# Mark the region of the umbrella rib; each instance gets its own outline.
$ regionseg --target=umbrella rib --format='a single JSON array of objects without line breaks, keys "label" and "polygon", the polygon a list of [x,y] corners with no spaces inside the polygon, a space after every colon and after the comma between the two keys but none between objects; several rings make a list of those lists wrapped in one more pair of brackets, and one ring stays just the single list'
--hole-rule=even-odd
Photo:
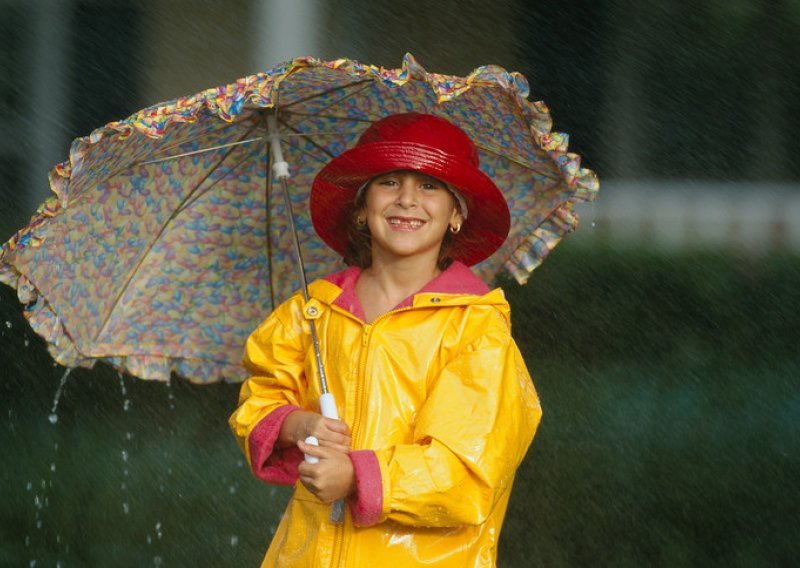
[{"label": "umbrella rib", "polygon": [[257,137],[229,143],[178,154],[163,157],[155,159],[132,164],[131,166],[142,165],[147,165],[159,163],[170,160],[185,157],[201,154],[221,149],[230,148],[241,145],[244,145],[256,141],[264,140],[264,137]]},{"label": "umbrella rib", "polygon": [[319,98],[338,91],[342,91],[346,89],[364,84],[367,84],[361,89],[355,92],[368,88],[373,81],[372,79],[364,79],[362,80],[332,88],[294,101],[280,108],[280,110],[284,110],[289,109],[296,105],[306,102],[313,99]]},{"label": "umbrella rib", "polygon": [[[211,168],[203,178],[172,212],[163,224],[157,235],[153,238],[145,251],[140,257],[135,266],[129,273],[124,284],[121,288],[114,301],[111,305],[103,322],[94,337],[94,341],[97,341],[100,336],[104,331],[115,309],[134,277],[153,248],[167,228],[188,203],[190,199],[194,197],[193,201],[200,197],[194,193],[214,173],[230,154],[234,150],[231,147],[221,158],[214,168]],[[203,194],[216,185],[215,181]],[[252,132],[253,128],[247,133]]]},{"label": "umbrella rib", "polygon": [[[312,138],[308,138],[308,142],[313,146],[317,148],[326,155],[330,158],[334,158],[336,155],[332,152],[323,146],[318,143]],[[285,126],[297,134],[302,135],[302,133],[298,132],[295,126],[279,118],[280,122]],[[315,159],[315,160],[319,160],[320,158],[298,146],[294,146],[297,150]]]},{"label": "umbrella rib", "polygon": [[478,144],[476,145],[479,149],[503,159],[516,164],[524,168],[538,173],[549,179],[554,180],[560,179],[559,174],[553,174],[534,168],[518,159],[509,156],[494,148]]}]

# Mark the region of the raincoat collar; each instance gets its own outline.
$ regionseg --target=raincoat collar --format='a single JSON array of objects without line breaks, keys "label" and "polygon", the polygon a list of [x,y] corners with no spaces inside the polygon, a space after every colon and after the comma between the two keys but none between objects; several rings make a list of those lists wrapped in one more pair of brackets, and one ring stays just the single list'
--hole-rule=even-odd
[{"label": "raincoat collar", "polygon": [[[455,262],[418,291],[405,299],[392,309],[400,309],[428,303],[433,295],[439,300],[434,303],[450,304],[454,301],[462,303],[465,296],[473,299],[487,295],[490,291],[489,287],[466,266],[460,262]],[[366,322],[366,316],[355,291],[355,286],[362,269],[357,267],[350,267],[339,272],[331,274],[323,279],[320,286],[312,286],[312,293],[317,299],[338,307]],[[330,283],[334,286],[324,286]],[[500,299],[505,302],[501,294]]]}]

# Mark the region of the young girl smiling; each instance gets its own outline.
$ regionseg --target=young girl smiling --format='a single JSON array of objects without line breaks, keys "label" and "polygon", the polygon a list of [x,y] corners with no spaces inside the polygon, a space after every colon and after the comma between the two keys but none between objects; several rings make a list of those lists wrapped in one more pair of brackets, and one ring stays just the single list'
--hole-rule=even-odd
[{"label": "young girl smiling", "polygon": [[[239,406],[229,420],[256,477],[272,483],[296,486],[264,561],[264,566],[494,566],[498,540],[515,473],[533,437],[541,416],[538,398],[510,330],[510,309],[500,289],[491,290],[467,268],[491,256],[502,244],[509,230],[510,213],[500,190],[479,168],[477,150],[467,135],[452,123],[431,115],[410,113],[389,116],[372,125],[352,148],[332,160],[316,177],[311,194],[312,221],[319,236],[343,257],[349,268],[310,284],[308,302],[299,293],[275,310],[248,339],[244,361],[253,374],[242,386]],[[321,416],[317,401],[321,394],[310,336],[310,319],[316,325],[329,386],[337,402],[340,420]],[[347,505],[342,523],[330,520],[331,503],[344,498]],[[318,447],[304,442],[308,436],[317,437]],[[304,462],[303,453],[318,459],[317,463]]]}]

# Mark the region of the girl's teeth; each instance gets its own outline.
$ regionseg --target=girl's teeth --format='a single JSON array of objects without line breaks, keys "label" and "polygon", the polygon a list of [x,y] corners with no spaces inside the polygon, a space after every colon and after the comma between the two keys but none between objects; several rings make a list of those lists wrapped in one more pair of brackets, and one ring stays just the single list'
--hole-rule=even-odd
[{"label": "girl's teeth", "polygon": [[393,218],[389,220],[390,224],[397,226],[403,224],[408,225],[414,228],[418,228],[422,225],[422,221],[418,220],[404,220]]}]

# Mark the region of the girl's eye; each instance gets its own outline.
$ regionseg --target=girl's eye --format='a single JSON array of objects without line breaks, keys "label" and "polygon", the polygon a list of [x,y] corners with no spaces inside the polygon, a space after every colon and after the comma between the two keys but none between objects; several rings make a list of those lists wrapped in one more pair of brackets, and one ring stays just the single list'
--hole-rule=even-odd
[{"label": "girl's eye", "polygon": [[423,183],[422,185],[421,183],[421,188],[427,190],[436,190],[441,188],[441,186],[437,184],[433,183]]}]

